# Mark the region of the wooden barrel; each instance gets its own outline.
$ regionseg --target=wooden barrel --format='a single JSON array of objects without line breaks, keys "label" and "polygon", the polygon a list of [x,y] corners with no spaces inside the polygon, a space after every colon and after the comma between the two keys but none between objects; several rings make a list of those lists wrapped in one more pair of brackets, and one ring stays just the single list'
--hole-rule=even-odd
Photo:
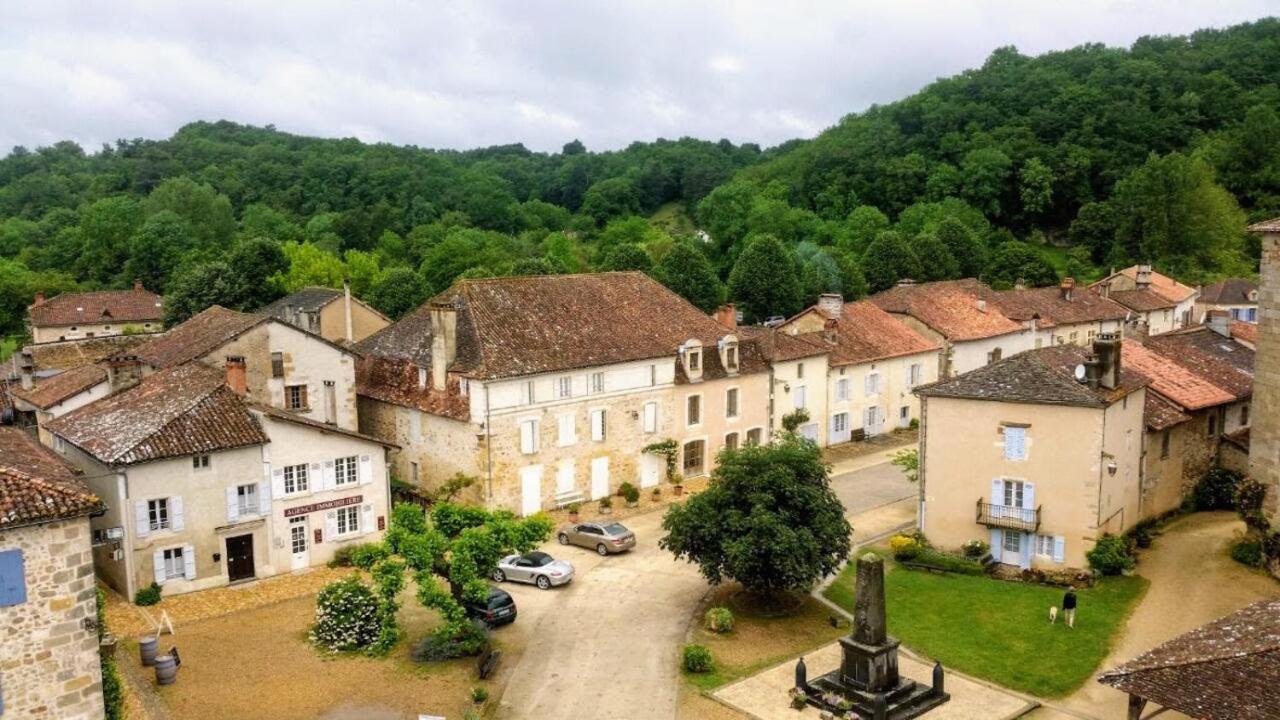
[{"label": "wooden barrel", "polygon": [[152,636],[145,636],[139,640],[139,648],[141,661],[144,666],[155,666],[158,646],[158,637]]},{"label": "wooden barrel", "polygon": [[167,685],[172,684],[176,681],[177,669],[177,665],[174,657],[168,653],[164,655],[160,655],[155,658],[155,666],[156,680],[158,685]]}]

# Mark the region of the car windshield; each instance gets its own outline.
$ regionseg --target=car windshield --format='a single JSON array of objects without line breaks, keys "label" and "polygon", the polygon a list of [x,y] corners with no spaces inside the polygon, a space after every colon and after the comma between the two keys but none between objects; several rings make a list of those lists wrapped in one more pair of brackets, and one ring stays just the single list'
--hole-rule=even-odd
[{"label": "car windshield", "polygon": [[603,527],[604,532],[609,535],[614,536],[626,534],[628,531],[621,523],[612,523]]},{"label": "car windshield", "polygon": [[508,604],[508,595],[503,595],[495,594],[489,596],[487,604],[488,608],[495,609],[503,607]]}]

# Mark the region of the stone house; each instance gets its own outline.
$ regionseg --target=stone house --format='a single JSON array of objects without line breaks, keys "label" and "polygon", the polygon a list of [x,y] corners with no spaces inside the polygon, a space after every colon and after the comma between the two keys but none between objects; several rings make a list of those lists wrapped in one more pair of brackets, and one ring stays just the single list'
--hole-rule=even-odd
[{"label": "stone house", "polygon": [[916,391],[921,398],[920,491],[919,527],[935,545],[955,550],[968,540],[988,540],[995,561],[1022,568],[1086,567],[1085,554],[1103,533],[1119,534],[1140,521],[1143,414],[1146,395],[1146,380],[1122,367],[1120,338],[1111,334],[1098,337],[1092,350],[1069,344],[1030,350]]},{"label": "stone house", "polygon": [[352,295],[349,284],[345,283],[342,290],[322,287],[306,287],[277,300],[259,309],[256,314],[267,315],[301,328],[334,342],[355,343],[388,326],[391,321],[383,314]]},{"label": "stone house", "polygon": [[53,439],[42,429],[51,420],[110,394],[111,388],[107,368],[97,365],[85,365],[38,380],[33,379],[32,365],[29,354],[22,352],[19,384],[8,390],[15,413],[15,423],[23,427],[36,429],[42,443],[51,444]]},{"label": "stone house", "polygon": [[1104,333],[1122,333],[1126,321],[1132,313],[1129,309],[1087,288],[1077,288],[1073,278],[1064,278],[1057,287],[1015,289],[1004,291],[991,291],[988,297],[1006,317],[1024,324],[1034,324],[1041,335],[1035,341],[1036,348],[1047,345],[1072,344],[1090,348],[1095,337]]},{"label": "stone house", "polygon": [[1159,334],[1189,326],[1193,323],[1193,314],[1198,294],[1196,289],[1181,283],[1174,279],[1153,270],[1150,265],[1135,265],[1110,274],[1089,286],[1103,297],[1118,303],[1132,311],[1135,317],[1145,323],[1151,334]]},{"label": "stone house", "polygon": [[1217,311],[1225,312],[1232,320],[1249,323],[1257,323],[1259,288],[1256,282],[1243,278],[1230,278],[1200,287],[1194,306],[1194,322],[1203,323],[1210,312]]},{"label": "stone house", "polygon": [[104,716],[90,528],[90,516],[103,511],[103,505],[66,464],[23,431],[12,427],[0,427],[0,628],[0,717],[91,720]]},{"label": "stone house", "polygon": [[254,401],[247,394],[245,361],[232,357],[223,371],[195,361],[157,370],[130,387],[48,422],[55,452],[85,472],[88,485],[109,504],[105,514],[93,519],[95,565],[105,582],[128,597],[155,581],[170,595],[260,578],[326,563],[344,544],[378,540],[386,526],[389,492],[384,442]]},{"label": "stone house", "polygon": [[163,330],[162,298],[136,283],[131,290],[64,293],[46,301],[43,293],[37,293],[33,304],[28,307],[28,323],[33,343],[40,343],[119,335],[126,332],[147,333]]},{"label": "stone house", "polygon": [[[664,460],[643,448],[668,439],[682,443],[681,466],[708,465],[711,451],[727,441],[731,428],[767,427],[767,416],[754,399],[767,394],[767,373],[755,371],[755,351],[731,329],[720,324],[640,272],[462,280],[414,312],[358,344],[361,430],[402,447],[393,460],[396,476],[426,490],[436,490],[458,472],[481,479],[468,498],[482,504],[527,514],[549,507],[611,494],[624,481],[646,488],[660,482]],[[739,418],[728,418],[718,405],[733,384],[739,384]],[[691,396],[701,394],[700,427],[688,425]],[[730,353],[736,344],[738,370],[733,372]]]},{"label": "stone house", "polygon": [[941,345],[937,377],[947,378],[973,370],[1014,354],[1036,347],[1040,332],[1034,319],[1022,322],[1007,317],[992,300],[992,289],[973,279],[923,283],[904,280],[898,286],[872,296],[869,300],[927,338]]},{"label": "stone house", "polygon": [[827,400],[827,387],[829,347],[807,336],[793,335],[777,327],[741,327],[738,332],[744,338],[754,342],[769,368],[768,401],[769,435],[783,431],[787,416],[802,410],[808,414],[808,420],[797,428],[797,433],[820,446],[828,445],[828,435],[822,431],[828,417]]},{"label": "stone house", "polygon": [[1256,338],[1257,361],[1255,371],[1254,418],[1250,432],[1249,466],[1251,476],[1267,485],[1270,489],[1266,506],[1274,522],[1280,507],[1280,218],[1250,225],[1249,231],[1261,235],[1261,258],[1258,324]]},{"label": "stone house", "polygon": [[868,301],[846,303],[839,294],[823,294],[817,304],[803,311],[779,327],[781,331],[829,350],[825,388],[827,412],[822,418],[826,443],[832,445],[848,442],[856,437],[868,437],[908,426],[919,419],[919,402],[913,392],[914,388],[938,380],[940,342],[928,338]]}]

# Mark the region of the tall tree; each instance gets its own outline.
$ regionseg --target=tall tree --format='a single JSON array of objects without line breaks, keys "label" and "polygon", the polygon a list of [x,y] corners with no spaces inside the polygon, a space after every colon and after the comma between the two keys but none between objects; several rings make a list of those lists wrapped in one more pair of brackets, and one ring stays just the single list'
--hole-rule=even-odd
[{"label": "tall tree", "polygon": [[659,261],[653,269],[653,276],[661,283],[705,312],[713,312],[724,300],[724,288],[707,258],[701,251],[689,244],[684,242],[675,244]]},{"label": "tall tree", "polygon": [[986,267],[987,259],[985,244],[970,228],[954,217],[946,217],[939,222],[934,233],[939,241],[946,247],[957,263],[956,272],[958,277],[979,277]]},{"label": "tall tree", "polygon": [[922,274],[921,264],[911,247],[897,231],[883,231],[871,244],[862,258],[861,264],[870,292],[875,293],[891,288],[900,280],[906,278],[915,279]]},{"label": "tall tree", "polygon": [[729,294],[742,311],[747,322],[759,322],[774,316],[790,316],[801,310],[804,298],[796,258],[775,236],[764,234],[748,236],[745,248],[735,263],[729,276]]}]

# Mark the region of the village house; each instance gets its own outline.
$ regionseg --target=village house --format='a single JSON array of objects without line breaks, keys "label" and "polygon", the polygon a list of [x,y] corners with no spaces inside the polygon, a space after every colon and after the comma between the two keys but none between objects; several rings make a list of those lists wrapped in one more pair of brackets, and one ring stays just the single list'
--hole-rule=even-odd
[{"label": "village house", "polygon": [[870,297],[870,301],[942,347],[939,359],[938,378],[948,378],[986,365],[1008,356],[1034,347],[1039,334],[1035,321],[1020,322],[1007,318],[990,299],[992,291],[976,279],[921,283],[905,280],[895,287]]},{"label": "village house", "polygon": [[767,426],[768,372],[750,343],[643,274],[632,272],[463,280],[401,320],[358,344],[361,430],[402,447],[393,460],[396,476],[429,492],[459,473],[481,480],[468,497],[483,504],[529,514],[542,509],[612,494],[623,481],[648,488],[662,481],[666,460],[644,448],[669,440],[676,442],[678,466],[698,475],[710,470],[716,452],[727,444],[752,441]]},{"label": "village house", "polygon": [[917,390],[922,402],[919,481],[921,530],[939,547],[958,548],[970,539],[988,541],[995,561],[1020,568],[1085,568],[1085,554],[1103,533],[1121,533],[1140,521],[1140,482],[1145,380],[1122,367],[1120,336],[1108,334],[1097,337],[1092,350],[1069,344],[1033,349]]},{"label": "village house", "polygon": [[37,428],[41,442],[51,445],[52,439],[42,429],[47,422],[63,414],[108,395],[111,390],[107,369],[98,365],[84,365],[37,381],[33,378],[32,365],[29,353],[19,353],[20,363],[19,384],[10,387],[7,391],[15,414],[12,422],[22,428]]},{"label": "village house", "polygon": [[371,306],[352,296],[349,283],[344,283],[343,290],[321,287],[306,287],[277,300],[259,309],[256,313],[270,316],[320,336],[330,341],[352,343],[360,341],[390,324],[390,320]]},{"label": "village house", "polygon": [[14,427],[0,427],[0,628],[0,717],[91,720],[104,715],[89,516],[103,511],[102,501],[85,487],[72,468],[24,432]]},{"label": "village house", "polygon": [[1194,289],[1172,278],[1154,271],[1150,265],[1135,265],[1110,274],[1089,286],[1103,297],[1120,304],[1133,312],[1134,318],[1145,323],[1150,334],[1160,334],[1191,325],[1198,292]]},{"label": "village house", "polygon": [[48,422],[55,452],[83,471],[90,487],[107,502],[107,513],[93,519],[94,559],[101,578],[128,598],[155,581],[170,595],[265,577],[326,563],[344,543],[378,540],[386,526],[389,492],[384,443],[356,432],[254,402],[248,397],[245,360],[230,356],[222,369],[194,361],[155,371],[128,388]]},{"label": "village house", "polygon": [[1258,324],[1255,347],[1256,351],[1255,381],[1253,401],[1253,417],[1250,430],[1249,469],[1252,477],[1264,483],[1269,489],[1266,507],[1274,522],[1280,512],[1280,217],[1249,226],[1249,231],[1260,235],[1261,257]]},{"label": "village house", "polygon": [[28,323],[33,343],[39,343],[125,334],[157,332],[163,328],[162,297],[144,289],[139,282],[130,290],[65,293],[47,300],[42,292],[36,294],[34,303],[28,307]]},{"label": "village house", "polygon": [[988,297],[1006,317],[1026,325],[1034,323],[1041,335],[1035,342],[1035,348],[1047,345],[1072,344],[1090,348],[1095,337],[1104,333],[1122,333],[1130,312],[1127,308],[1086,288],[1077,288],[1073,278],[1064,278],[1057,287],[1015,289],[1004,291],[991,291]]},{"label": "village house", "polygon": [[868,301],[846,303],[839,294],[823,294],[817,304],[803,311],[779,327],[780,331],[828,349],[826,388],[825,440],[831,446],[910,426],[919,419],[919,402],[913,392],[914,388],[938,380],[940,343],[923,335]]},{"label": "village house", "polygon": [[790,334],[777,327],[752,326],[739,328],[739,334],[752,341],[768,364],[770,372],[767,412],[769,419],[769,436],[783,431],[788,417],[802,412],[808,417],[796,427],[796,432],[821,447],[828,444],[828,436],[823,430],[827,416],[827,384],[829,348],[813,339]]},{"label": "village house", "polygon": [[1200,287],[1194,306],[1194,322],[1203,323],[1211,311],[1224,311],[1232,320],[1256,324],[1259,292],[1257,283],[1251,280],[1242,278],[1230,278]]}]

